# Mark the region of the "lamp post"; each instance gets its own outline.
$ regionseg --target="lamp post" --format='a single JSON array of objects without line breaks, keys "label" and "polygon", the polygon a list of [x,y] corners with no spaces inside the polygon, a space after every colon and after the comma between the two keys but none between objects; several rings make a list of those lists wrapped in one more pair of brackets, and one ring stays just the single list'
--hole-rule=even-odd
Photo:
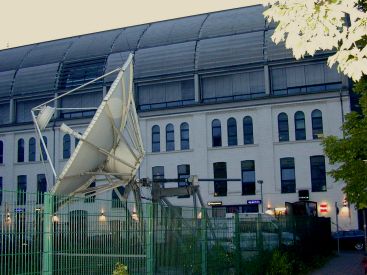
[{"label": "lamp post", "polygon": [[263,180],[257,180],[257,183],[260,184],[261,199],[261,208],[263,214],[264,212],[264,210],[263,203],[264,205],[263,200],[263,190],[262,186],[263,184]]}]

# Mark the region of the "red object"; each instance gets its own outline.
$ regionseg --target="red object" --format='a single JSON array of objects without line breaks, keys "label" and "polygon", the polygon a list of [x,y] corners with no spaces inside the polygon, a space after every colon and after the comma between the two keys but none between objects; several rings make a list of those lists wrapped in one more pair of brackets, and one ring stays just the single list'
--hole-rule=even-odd
[{"label": "red object", "polygon": [[321,203],[320,206],[320,212],[323,213],[327,213],[328,211],[328,207],[327,203]]}]

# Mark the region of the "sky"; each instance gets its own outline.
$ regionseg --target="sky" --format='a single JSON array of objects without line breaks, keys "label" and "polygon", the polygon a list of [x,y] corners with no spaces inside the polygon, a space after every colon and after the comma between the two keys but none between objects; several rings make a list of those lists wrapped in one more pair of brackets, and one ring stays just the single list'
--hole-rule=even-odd
[{"label": "sky", "polygon": [[130,1],[124,0],[18,0],[0,0],[0,4],[2,12],[0,18],[0,49],[9,48],[83,34],[90,33],[123,27],[192,15],[213,11],[223,10],[262,3],[260,0],[145,0],[134,0]]}]

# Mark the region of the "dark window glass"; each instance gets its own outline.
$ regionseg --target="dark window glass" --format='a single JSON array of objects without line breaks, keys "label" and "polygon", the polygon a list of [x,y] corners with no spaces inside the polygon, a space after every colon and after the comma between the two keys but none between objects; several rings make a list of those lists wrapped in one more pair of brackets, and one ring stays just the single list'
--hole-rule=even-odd
[{"label": "dark window glass", "polygon": [[243,120],[243,128],[244,144],[252,144],[254,143],[253,134],[253,125],[252,118],[249,116],[245,116]]},{"label": "dark window glass", "polygon": [[[156,167],[152,167],[152,176],[153,180],[164,179],[164,166],[154,166]],[[161,187],[164,187],[164,183],[161,183]]]},{"label": "dark window glass", "polygon": [[215,118],[212,122],[212,146],[214,147],[218,147],[222,146],[221,129],[221,124],[220,120],[216,119]]},{"label": "dark window glass", "polygon": [[34,139],[33,137],[29,139],[29,149],[28,160],[31,162],[36,160],[36,142],[35,137]]},{"label": "dark window glass", "polygon": [[63,137],[63,159],[67,159],[70,158],[71,148],[71,139],[69,134],[65,134]]},{"label": "dark window glass", "polygon": [[284,193],[295,193],[296,191],[296,186],[295,169],[294,158],[281,158],[280,160],[281,180],[281,192]]},{"label": "dark window glass", "polygon": [[[91,191],[93,192],[89,192],[84,195],[88,196],[84,201],[87,203],[91,203],[95,202],[96,195],[95,197],[95,195],[91,195],[95,193],[95,191]],[[94,180],[89,186],[89,188],[91,188],[96,187],[96,183]]]},{"label": "dark window glass", "polygon": [[289,130],[288,121],[288,117],[286,113],[280,113],[278,116],[278,128],[279,138],[279,142],[285,141],[289,141]]},{"label": "dark window glass", "polygon": [[17,160],[19,162],[24,162],[24,139],[19,139],[18,141],[18,145]]},{"label": "dark window glass", "polygon": [[185,122],[180,125],[180,130],[181,146],[181,150],[188,150],[190,148],[189,141],[189,127],[188,123]]},{"label": "dark window glass", "polygon": [[44,202],[44,194],[47,190],[47,183],[46,178],[44,174],[38,174],[37,177],[37,203],[39,204],[43,204]]},{"label": "dark window glass", "polygon": [[[124,207],[125,202],[123,202],[121,201],[119,196],[115,190],[114,188],[112,191],[112,208],[119,208]],[[123,197],[125,188],[122,186],[120,186],[116,188],[117,190],[120,194],[121,197],[122,195]]]},{"label": "dark window glass", "polygon": [[3,195],[3,179],[4,178],[0,177],[0,205],[2,205]]},{"label": "dark window glass", "polygon": [[256,188],[255,185],[255,164],[254,160],[246,160],[241,162],[242,182],[242,195],[255,195]]},{"label": "dark window glass", "polygon": [[295,114],[294,119],[295,117],[295,130],[296,140],[305,140],[306,138],[305,120],[304,113],[301,111],[297,111]]},{"label": "dark window glass", "polygon": [[311,113],[312,121],[312,127],[313,139],[319,139],[323,134],[323,128],[322,115],[321,111],[316,109]]},{"label": "dark window glass", "polygon": [[[190,177],[190,165],[178,165],[177,168],[178,175],[178,179],[186,179]],[[187,183],[183,182],[178,182],[178,187],[183,187],[187,186]],[[178,196],[178,198],[187,198],[191,196],[189,195],[186,195],[182,196]]]},{"label": "dark window glass", "polygon": [[3,141],[0,140],[0,163],[1,165],[4,161],[3,157],[4,155]]},{"label": "dark window glass", "polygon": [[229,118],[227,122],[227,128],[228,142],[228,146],[235,146],[238,144],[237,141],[237,127],[236,120],[233,118]]},{"label": "dark window glass", "polygon": [[173,151],[175,150],[174,137],[174,126],[172,124],[168,124],[166,127],[166,151]]},{"label": "dark window glass", "polygon": [[[41,141],[40,140],[41,154],[41,160],[45,160],[45,161],[47,160],[47,156],[46,151]],[[47,149],[47,144],[48,142],[47,137],[43,136],[44,142]]]},{"label": "dark window glass", "polygon": [[158,125],[154,125],[152,128],[152,152],[160,152],[160,129]]},{"label": "dark window glass", "polygon": [[312,192],[319,192],[326,191],[326,178],[325,161],[325,157],[323,156],[311,156],[310,158],[311,174],[311,178]]},{"label": "dark window glass", "polygon": [[17,177],[18,182],[17,183],[17,204],[20,205],[24,205],[26,204],[26,200],[27,182],[27,178],[25,175],[21,175]]},{"label": "dark window glass", "polygon": [[[218,163],[213,163],[214,177],[216,179],[216,178],[221,179],[226,179],[227,177],[227,175],[226,162],[216,162]],[[227,182],[226,180],[215,180],[214,182],[214,196],[227,196]]]}]

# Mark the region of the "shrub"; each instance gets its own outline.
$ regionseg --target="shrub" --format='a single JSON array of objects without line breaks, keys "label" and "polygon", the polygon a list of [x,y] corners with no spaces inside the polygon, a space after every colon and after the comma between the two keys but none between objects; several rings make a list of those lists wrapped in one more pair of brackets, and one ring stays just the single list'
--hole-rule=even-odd
[{"label": "shrub", "polygon": [[128,275],[128,271],[127,266],[120,263],[116,263],[115,268],[113,272],[113,275]]}]

